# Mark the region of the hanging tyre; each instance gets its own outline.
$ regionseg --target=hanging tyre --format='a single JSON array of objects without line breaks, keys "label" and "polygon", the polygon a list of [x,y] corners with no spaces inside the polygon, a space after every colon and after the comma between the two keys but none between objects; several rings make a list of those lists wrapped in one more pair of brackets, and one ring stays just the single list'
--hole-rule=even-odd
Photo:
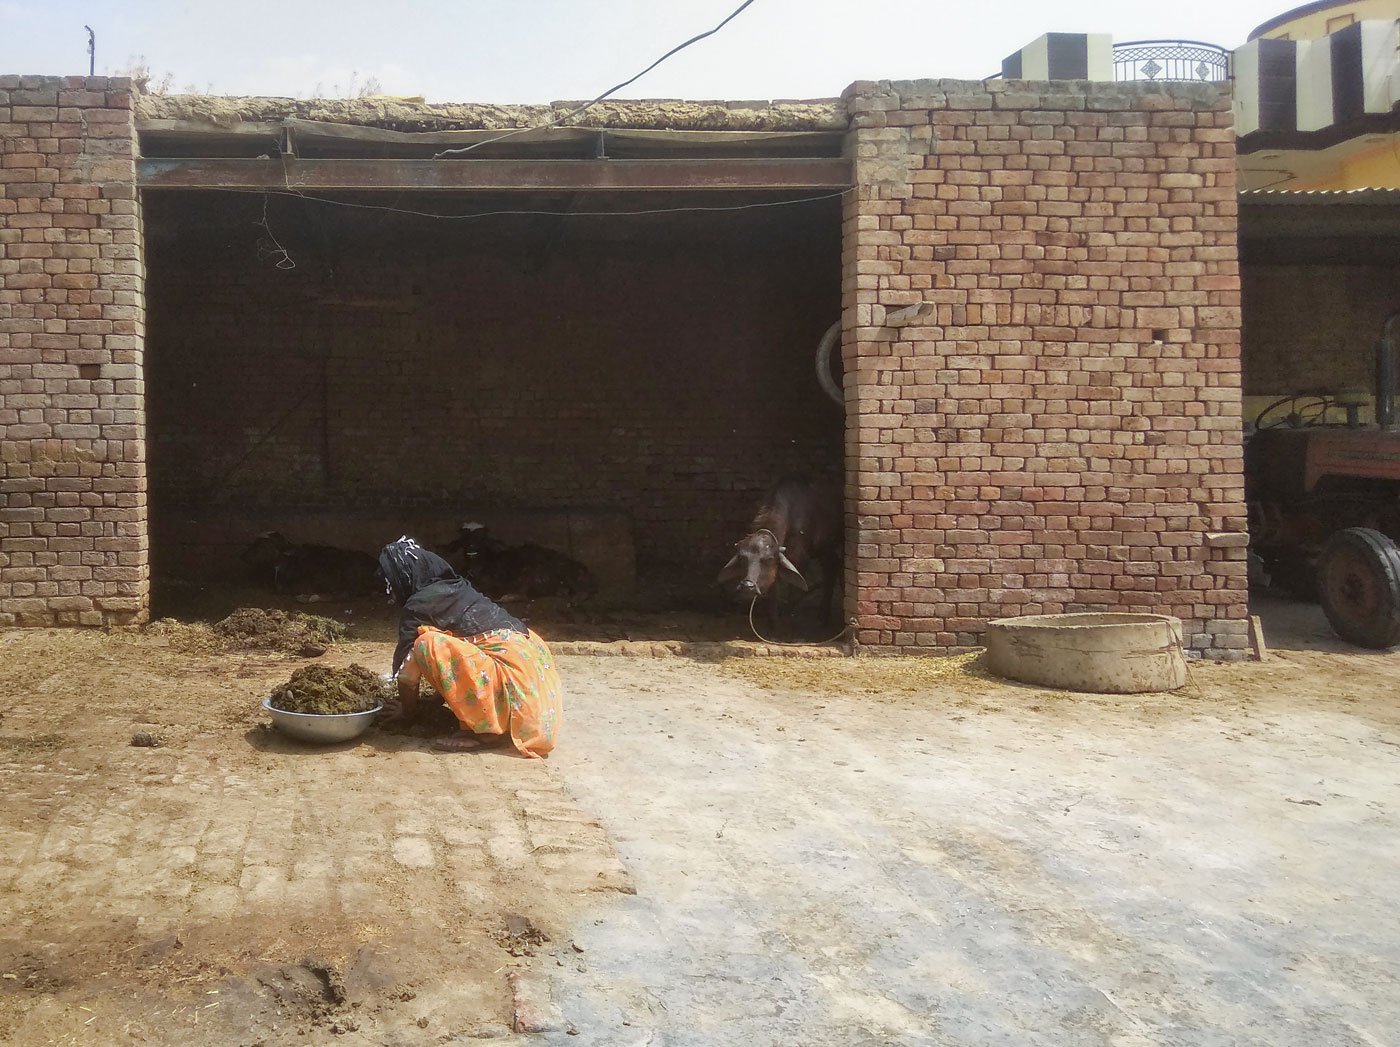
[{"label": "hanging tyre", "polygon": [[1368,648],[1383,649],[1400,644],[1400,550],[1388,536],[1369,528],[1348,528],[1335,533],[1325,545],[1318,560],[1317,575],[1319,599],[1328,620],[1335,632],[1346,641]]}]

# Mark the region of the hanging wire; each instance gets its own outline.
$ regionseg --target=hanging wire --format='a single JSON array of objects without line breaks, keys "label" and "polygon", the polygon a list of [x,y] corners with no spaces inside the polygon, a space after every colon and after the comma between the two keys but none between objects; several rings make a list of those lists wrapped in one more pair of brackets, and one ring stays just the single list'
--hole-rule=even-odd
[{"label": "hanging wire", "polygon": [[268,201],[271,193],[263,191],[262,218],[255,224],[265,232],[269,245],[260,239],[258,245],[259,258],[273,258],[275,268],[285,271],[295,269],[297,265],[274,234],[269,223],[268,212]]},{"label": "hanging wire", "polygon": [[[510,216],[569,217],[634,217],[689,213],[714,213],[737,212],[798,205],[842,198],[854,192],[854,187],[833,192],[787,200],[753,202],[731,205],[690,205],[623,210],[593,211],[534,209],[501,209],[461,214],[445,214],[395,206],[359,202],[309,195],[303,186],[293,182],[287,166],[288,154],[279,149],[284,171],[285,188],[281,190],[221,189],[225,192],[261,193],[264,199],[262,219],[258,224],[266,233],[273,248],[266,250],[265,256],[275,258],[275,267],[286,271],[295,268],[296,263],[274,235],[268,222],[267,199],[270,195],[294,196],[310,202],[339,207],[406,215],[437,220],[461,221]],[[547,130],[577,116],[633,83],[682,50],[718,32],[756,1],[746,0],[715,26],[675,46],[632,77],[610,88],[582,106],[542,124],[516,129],[472,145],[444,150],[434,155],[434,159],[461,154],[531,131]],[[265,250],[260,243],[260,255]]]},{"label": "hanging wire", "polygon": [[435,154],[433,159],[441,159],[448,156],[460,155],[528,132],[547,130],[581,114],[618,91],[630,85],[683,49],[718,32],[756,0],[746,0],[716,26],[689,39],[671,49],[640,72],[604,92],[582,106],[542,124],[516,129],[495,137],[471,145],[447,149]]},{"label": "hanging wire", "polygon": [[[347,208],[395,213],[438,220],[461,221],[504,216],[587,217],[630,217],[686,213],[737,212],[767,208],[791,206],[842,198],[856,191],[852,188],[817,195],[777,201],[759,201],[730,205],[687,205],[638,209],[595,211],[532,209],[505,209],[457,214],[446,214],[385,205],[315,196],[290,185],[284,190],[272,190],[224,188],[212,190],[218,192],[290,196],[314,203]],[[266,203],[264,203],[264,220],[266,216]],[[259,226],[267,228],[262,221]]]}]

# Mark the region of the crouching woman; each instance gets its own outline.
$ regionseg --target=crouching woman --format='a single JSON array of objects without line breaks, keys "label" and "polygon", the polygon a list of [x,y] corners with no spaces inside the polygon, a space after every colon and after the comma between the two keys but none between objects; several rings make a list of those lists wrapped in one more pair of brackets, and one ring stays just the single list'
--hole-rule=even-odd
[{"label": "crouching woman", "polygon": [[412,720],[416,715],[420,681],[427,681],[459,721],[460,730],[433,743],[441,751],[463,752],[508,743],[526,757],[541,758],[554,749],[562,723],[562,689],[551,652],[542,639],[456,574],[445,560],[406,537],[383,548],[377,563],[390,598],[402,606],[398,644],[392,661],[400,699],[386,708],[386,719]]}]

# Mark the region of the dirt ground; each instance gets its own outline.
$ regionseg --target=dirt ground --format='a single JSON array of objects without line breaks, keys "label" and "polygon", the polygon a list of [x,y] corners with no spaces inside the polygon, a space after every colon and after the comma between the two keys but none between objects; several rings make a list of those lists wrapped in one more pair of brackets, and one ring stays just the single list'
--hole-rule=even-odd
[{"label": "dirt ground", "polygon": [[[508,1032],[516,1010],[508,976],[527,970],[529,951],[569,951],[567,917],[577,893],[630,890],[630,882],[603,831],[542,765],[498,753],[446,761],[429,752],[424,739],[375,731],[355,742],[318,750],[290,743],[268,729],[258,702],[304,660],[281,654],[196,655],[171,650],[164,639],[73,631],[0,632],[0,691],[9,696],[0,721],[0,777],[7,799],[0,817],[0,1042],[260,1043],[427,1042],[441,1035]],[[354,644],[335,648],[322,662],[388,669],[389,644]],[[523,918],[550,938],[522,951],[511,928]],[[160,747],[132,747],[135,731],[155,735]]]},{"label": "dirt ground", "polygon": [[[1261,603],[1274,653],[1264,664],[1196,665],[1183,693],[1132,699],[1069,695],[990,680],[972,660],[562,658],[569,718],[561,748],[545,763],[497,752],[439,756],[419,737],[378,732],[329,750],[298,747],[266,729],[258,701],[305,659],[278,653],[187,654],[154,637],[70,631],[0,632],[0,786],[0,1041],[17,1043],[406,1044],[469,1042],[533,1028],[540,1043],[687,1044],[1384,1044],[1400,1042],[1400,920],[1392,901],[1400,795],[1400,653],[1361,654],[1332,640],[1313,606]],[[388,637],[336,645],[321,662],[386,668]],[[155,735],[159,747],[132,747],[133,732]]]},{"label": "dirt ground", "polygon": [[[683,602],[670,593],[641,593],[623,604],[601,598],[572,605],[564,599],[544,598],[511,602],[505,606],[538,632],[557,642],[677,641],[696,642],[722,642],[754,639],[747,606],[726,600],[717,590],[699,597],[691,595]],[[156,585],[154,615],[182,620],[217,621],[240,607],[278,608],[327,616],[345,625],[354,640],[391,640],[398,612],[382,598],[356,598],[323,603],[299,603],[294,596],[272,594],[267,587],[251,585],[233,577],[200,585],[168,582]],[[817,594],[813,594],[802,608],[793,633],[775,639],[826,640],[837,630],[821,620],[816,610]],[[760,609],[754,620],[761,632],[769,631]]]}]

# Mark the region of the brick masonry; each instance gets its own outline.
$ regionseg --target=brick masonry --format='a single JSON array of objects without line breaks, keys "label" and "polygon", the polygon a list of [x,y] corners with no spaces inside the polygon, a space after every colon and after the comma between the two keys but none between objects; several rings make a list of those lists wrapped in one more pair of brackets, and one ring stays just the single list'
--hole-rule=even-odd
[{"label": "brick masonry", "polygon": [[0,76],[0,625],[104,625],[142,620],[147,606],[146,494],[142,360],[144,313],[140,218],[134,176],[135,141],[131,82],[124,78],[60,78]]},{"label": "brick masonry", "polygon": [[[1204,655],[1241,658],[1246,647],[1246,551],[1232,535],[1245,531],[1241,450],[1240,311],[1234,142],[1228,97],[1213,87],[1063,83],[918,81],[858,83],[847,92],[858,186],[846,207],[844,249],[848,430],[848,596],[861,644],[882,649],[941,652],[973,646],[988,618],[1037,613],[1108,611],[1170,613],[1185,620],[1189,646]],[[891,313],[922,305],[912,324],[890,326]]]},{"label": "brick masonry", "polygon": [[1294,393],[1356,391],[1370,396],[1374,387],[1374,350],[1384,319],[1400,308],[1400,291],[1394,266],[1369,264],[1252,264],[1243,267],[1245,311],[1243,347],[1244,390],[1247,396],[1262,397],[1261,407],[1281,396]]},{"label": "brick masonry", "polygon": [[[846,95],[858,187],[847,199],[841,232],[849,531],[847,601],[862,645],[879,650],[945,652],[976,645],[988,617],[1085,609],[1165,612],[1184,618],[1194,651],[1235,658],[1247,647],[1241,463],[1240,308],[1234,142],[1227,99],[1210,86],[922,82],[858,83]],[[602,368],[619,391],[581,423],[563,385],[593,393],[601,374],[559,343],[588,333],[557,318],[578,315],[582,298],[559,299],[554,327],[535,328],[542,303],[515,296],[516,310],[497,310],[503,259],[522,271],[545,260],[501,241],[482,259],[453,258],[454,270],[497,290],[479,299],[515,349],[505,360],[471,359],[442,339],[441,330],[471,331],[482,318],[460,294],[430,326],[411,320],[414,267],[370,267],[297,245],[315,279],[297,289],[303,308],[268,308],[251,283],[286,276],[203,251],[205,273],[170,277],[167,347],[187,355],[159,372],[180,412],[192,361],[229,391],[196,420],[246,441],[262,434],[236,415],[240,395],[271,408],[280,388],[249,364],[306,372],[333,340],[349,385],[325,385],[320,432],[264,449],[292,480],[288,491],[322,500],[406,498],[383,457],[368,452],[410,415],[414,396],[438,403],[449,391],[412,381],[427,363],[464,365],[469,385],[487,392],[511,365],[523,376],[444,456],[463,466],[505,448],[549,471],[564,500],[629,498],[667,537],[646,554],[659,563],[714,542],[741,498],[826,437],[804,429],[793,446],[774,446],[798,414],[731,390],[772,388],[774,346],[808,342],[826,318],[774,320],[776,295],[743,289],[774,261],[741,242],[700,252],[686,277],[666,258],[593,250],[631,293],[590,313],[622,350]],[[0,78],[0,415],[4,493],[0,514],[0,624],[101,624],[142,618],[148,604],[142,231],[134,182],[130,85],[124,79]],[[214,446],[190,435],[198,426],[161,422],[171,499],[189,498]],[[665,324],[657,289],[694,286],[695,331]],[[232,318],[205,338],[176,310],[199,307]],[[741,477],[724,462],[755,447],[773,456]],[[389,304],[390,320],[379,323],[347,297]],[[188,241],[197,231],[176,217],[159,235]],[[523,418],[548,416],[529,439],[514,437]],[[703,373],[681,369],[710,346],[715,355]],[[627,347],[640,339],[675,351],[637,355]],[[416,446],[431,447],[442,435],[425,421]],[[268,316],[294,330],[262,338]],[[779,422],[766,430],[749,423],[765,409]],[[623,483],[598,486],[599,462]],[[475,482],[436,491],[448,502]],[[527,355],[548,342],[554,357]],[[670,472],[652,488],[647,472]]]},{"label": "brick masonry", "polygon": [[[463,518],[485,519],[503,539],[544,541],[583,558],[605,584],[619,577],[609,557],[634,551],[641,596],[693,604],[719,598],[714,578],[749,521],[763,489],[781,473],[805,469],[841,475],[842,413],[821,391],[812,367],[816,345],[840,310],[840,201],[763,210],[606,219],[513,215],[462,224],[274,198],[268,203],[267,226],[295,266],[279,269],[257,194],[150,194],[145,207],[150,323],[147,358],[153,558],[158,596],[165,578],[188,580],[231,566],[249,537],[274,526],[294,538],[370,549],[407,531],[428,542],[447,541]],[[519,200],[456,202],[425,196],[398,203],[418,210],[519,208]],[[545,211],[568,203],[552,199],[528,204]],[[541,530],[568,515],[570,528]]]}]

